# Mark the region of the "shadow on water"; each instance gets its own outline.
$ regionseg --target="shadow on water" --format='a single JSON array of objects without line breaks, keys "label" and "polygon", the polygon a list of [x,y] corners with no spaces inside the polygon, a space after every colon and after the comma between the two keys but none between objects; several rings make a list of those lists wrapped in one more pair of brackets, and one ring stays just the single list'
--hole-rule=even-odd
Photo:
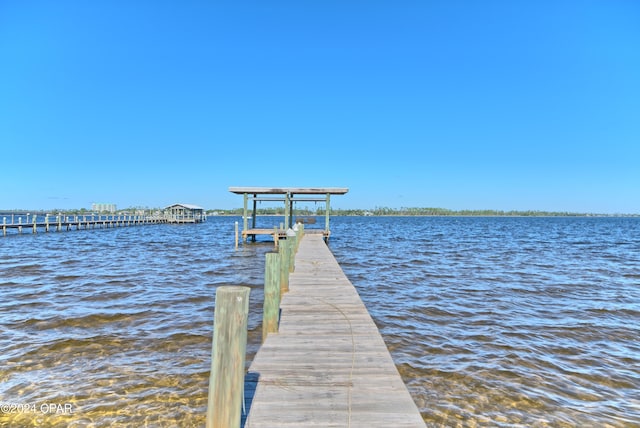
[{"label": "shadow on water", "polygon": [[244,408],[242,414],[241,423],[241,427],[244,427],[249,414],[256,390],[260,375],[256,372],[248,371],[245,376],[244,389]]}]

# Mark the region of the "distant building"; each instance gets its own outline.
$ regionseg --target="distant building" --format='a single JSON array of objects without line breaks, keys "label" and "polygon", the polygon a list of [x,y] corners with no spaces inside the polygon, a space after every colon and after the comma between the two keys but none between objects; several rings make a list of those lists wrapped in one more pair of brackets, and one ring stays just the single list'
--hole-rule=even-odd
[{"label": "distant building", "polygon": [[177,203],[164,208],[163,214],[169,223],[198,223],[206,221],[206,215],[204,212],[204,208],[190,204],[185,204]]},{"label": "distant building", "polygon": [[98,212],[102,212],[115,213],[117,210],[116,204],[106,203],[93,203],[92,206],[92,211]]}]

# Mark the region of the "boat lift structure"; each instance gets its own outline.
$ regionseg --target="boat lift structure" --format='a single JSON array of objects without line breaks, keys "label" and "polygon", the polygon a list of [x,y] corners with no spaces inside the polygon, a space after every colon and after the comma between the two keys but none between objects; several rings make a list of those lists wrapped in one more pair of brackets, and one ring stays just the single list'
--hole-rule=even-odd
[{"label": "boat lift structure", "polygon": [[[287,187],[279,187],[275,188],[263,187],[230,187],[229,191],[236,194],[243,195],[244,199],[243,220],[243,227],[242,232],[243,242],[249,235],[254,242],[256,235],[272,235],[276,242],[281,235],[285,236],[288,229],[294,225],[292,224],[294,202],[325,202],[325,228],[322,232],[326,243],[330,235],[329,221],[330,215],[330,201],[331,195],[343,195],[348,192],[348,188],[323,187],[319,188]],[[268,201],[283,202],[285,210],[284,219],[284,230],[262,229],[256,228],[257,204],[260,201]],[[249,227],[249,220],[248,205],[250,200],[252,202],[251,227]]]}]

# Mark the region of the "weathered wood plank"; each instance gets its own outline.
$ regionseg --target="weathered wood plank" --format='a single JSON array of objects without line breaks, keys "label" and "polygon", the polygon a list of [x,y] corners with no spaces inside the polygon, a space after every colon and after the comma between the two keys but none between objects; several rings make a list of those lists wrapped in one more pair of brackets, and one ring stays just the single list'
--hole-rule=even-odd
[{"label": "weathered wood plank", "polygon": [[249,373],[253,380],[258,379],[245,426],[254,428],[265,427],[424,427],[425,423],[400,376],[377,328],[355,289],[346,277],[321,237],[308,235],[303,238],[296,256],[296,269],[289,277],[289,292],[282,297],[279,333],[269,335],[252,362]]}]

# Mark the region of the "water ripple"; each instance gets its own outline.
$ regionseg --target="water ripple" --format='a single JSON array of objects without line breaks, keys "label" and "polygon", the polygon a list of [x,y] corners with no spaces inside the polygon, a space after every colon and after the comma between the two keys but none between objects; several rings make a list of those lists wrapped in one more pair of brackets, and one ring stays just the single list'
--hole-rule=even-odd
[{"label": "water ripple", "polygon": [[[429,426],[619,426],[640,425],[640,411],[637,387],[640,383],[640,354],[636,339],[640,336],[640,296],[637,279],[640,268],[640,221],[633,219],[553,218],[342,218],[333,222],[332,250],[359,291],[382,332],[396,362]],[[361,238],[353,240],[355,229]]]},{"label": "water ripple", "polygon": [[[380,330],[405,381],[428,426],[598,426],[623,427],[640,425],[640,344],[640,221],[636,219],[560,218],[373,218],[337,217],[332,220],[331,249],[358,290]],[[0,303],[0,400],[25,403],[71,403],[74,414],[22,414],[0,415],[0,426],[202,426],[205,419],[216,287],[223,285],[245,285],[251,288],[248,355],[248,365],[260,345],[264,254],[272,249],[271,242],[233,247],[233,223],[238,218],[220,217],[195,227],[163,225],[15,236],[0,239],[0,289],[4,295]]]}]

